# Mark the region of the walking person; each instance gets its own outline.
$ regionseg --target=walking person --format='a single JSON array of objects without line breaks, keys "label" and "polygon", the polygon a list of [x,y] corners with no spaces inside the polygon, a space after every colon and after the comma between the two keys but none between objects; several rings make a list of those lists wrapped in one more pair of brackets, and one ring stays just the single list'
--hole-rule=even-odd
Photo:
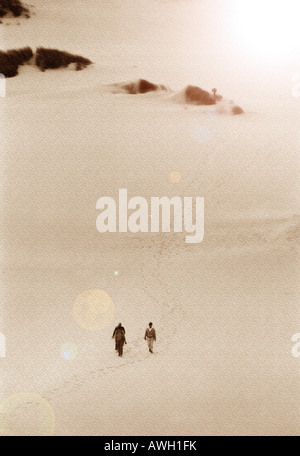
[{"label": "walking person", "polygon": [[127,344],[125,334],[125,329],[120,322],[117,327],[114,330],[112,338],[116,339],[115,340],[115,350],[118,351],[118,356],[122,357],[123,353],[123,349],[124,343]]},{"label": "walking person", "polygon": [[144,339],[147,340],[148,348],[149,348],[149,352],[153,353],[153,345],[155,340],[156,342],[156,332],[153,326],[153,324],[151,321],[148,328],[146,328]]}]

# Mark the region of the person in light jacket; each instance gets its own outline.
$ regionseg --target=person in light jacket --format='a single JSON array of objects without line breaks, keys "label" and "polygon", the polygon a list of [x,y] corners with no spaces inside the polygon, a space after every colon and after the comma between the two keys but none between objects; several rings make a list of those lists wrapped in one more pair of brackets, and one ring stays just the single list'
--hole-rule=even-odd
[{"label": "person in light jacket", "polygon": [[147,340],[148,348],[149,348],[149,352],[153,353],[153,345],[155,340],[156,342],[156,332],[153,326],[152,322],[150,322],[148,328],[146,328],[144,339]]}]

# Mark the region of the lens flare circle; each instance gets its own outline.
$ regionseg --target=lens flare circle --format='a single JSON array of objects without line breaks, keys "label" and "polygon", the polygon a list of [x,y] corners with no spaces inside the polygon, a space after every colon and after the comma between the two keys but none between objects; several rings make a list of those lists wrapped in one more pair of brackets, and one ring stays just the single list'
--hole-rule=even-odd
[{"label": "lens flare circle", "polygon": [[211,136],[211,134],[209,130],[206,126],[200,125],[193,125],[191,129],[191,134],[194,140],[200,144],[204,144],[208,142],[210,140]]},{"label": "lens flare circle", "polygon": [[109,295],[104,290],[96,289],[91,289],[80,294],[75,301],[73,309],[74,317],[78,324],[85,329],[88,330],[94,331],[103,329],[109,325],[113,319],[115,311],[113,302]]},{"label": "lens flare circle", "polygon": [[61,347],[60,352],[63,359],[68,360],[73,360],[77,356],[78,352],[77,346],[73,343],[69,342],[65,342]]},{"label": "lens flare circle", "polygon": [[174,184],[179,183],[181,179],[181,175],[180,172],[176,171],[172,171],[169,176],[170,182]]},{"label": "lens flare circle", "polygon": [[16,393],[5,400],[0,406],[0,436],[51,436],[54,434],[55,420],[54,412],[46,399],[34,393]]}]

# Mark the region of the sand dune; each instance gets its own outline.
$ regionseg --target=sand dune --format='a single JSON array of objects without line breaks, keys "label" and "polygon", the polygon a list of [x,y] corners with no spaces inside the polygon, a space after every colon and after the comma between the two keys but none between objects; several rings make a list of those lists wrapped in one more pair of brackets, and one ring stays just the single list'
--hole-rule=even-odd
[{"label": "sand dune", "polygon": [[[208,2],[143,2],[84,0],[33,0],[36,14],[19,26],[12,24],[2,29],[2,49],[19,48],[24,44],[68,50],[77,55],[88,55],[95,64],[77,73],[72,67],[42,72],[32,65],[19,66],[20,76],[6,80],[6,98],[1,98],[1,183],[1,225],[2,268],[0,330],[7,338],[7,357],[1,359],[0,403],[16,393],[31,392],[46,399],[55,417],[55,428],[44,431],[60,435],[297,435],[299,412],[298,360],[291,355],[291,336],[298,331],[298,269],[297,246],[299,225],[297,184],[298,102],[287,97],[289,74],[251,68],[235,57],[231,47],[219,50],[211,34],[217,28],[222,33],[218,7],[211,16]],[[205,233],[203,243],[191,246],[184,242],[185,233],[98,233],[96,202],[102,196],[117,198],[119,188],[127,188],[129,196],[205,197]],[[105,289],[115,306],[115,316],[110,325],[99,331],[89,331],[79,325],[73,314],[74,301],[84,290]],[[39,429],[34,432],[24,418],[36,399],[26,399],[18,405],[20,423],[17,431],[6,427],[15,410],[0,411],[0,433],[39,434]],[[197,105],[186,99],[187,86],[205,88],[210,95],[212,86],[226,97],[215,104]],[[119,320],[126,326],[127,342],[122,359],[116,357],[112,332]],[[143,335],[149,320],[153,322],[158,334],[153,356],[148,351]],[[233,97],[245,108],[245,115],[232,117]],[[66,342],[75,348],[69,358],[61,354]],[[195,33],[200,29],[204,36],[203,42]],[[156,417],[150,424],[149,415]]]}]

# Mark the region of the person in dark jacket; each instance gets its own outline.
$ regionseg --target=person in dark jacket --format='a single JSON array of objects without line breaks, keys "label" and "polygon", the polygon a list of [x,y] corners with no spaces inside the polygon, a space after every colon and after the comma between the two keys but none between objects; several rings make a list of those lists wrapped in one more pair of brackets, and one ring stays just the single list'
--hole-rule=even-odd
[{"label": "person in dark jacket", "polygon": [[120,322],[117,327],[114,330],[112,338],[116,339],[115,340],[115,350],[118,351],[118,356],[121,356],[122,358],[123,353],[123,349],[124,343],[127,344],[125,334],[125,329]]},{"label": "person in dark jacket", "polygon": [[155,340],[156,342],[156,332],[153,326],[152,322],[150,322],[148,328],[146,328],[144,339],[147,340],[148,348],[149,348],[149,352],[153,353],[153,344]]}]

